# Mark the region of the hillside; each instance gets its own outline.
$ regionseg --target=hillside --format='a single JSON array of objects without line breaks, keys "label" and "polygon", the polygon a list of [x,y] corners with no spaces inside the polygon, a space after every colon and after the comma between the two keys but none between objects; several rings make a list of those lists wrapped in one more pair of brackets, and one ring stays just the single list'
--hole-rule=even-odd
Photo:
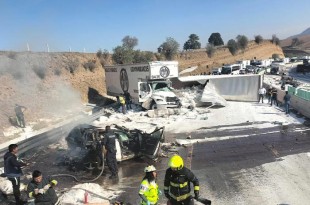
[{"label": "hillside", "polygon": [[[307,29],[299,34],[294,35],[283,40],[281,40],[280,44],[286,56],[292,57],[295,56],[301,56],[310,55],[310,28]],[[292,39],[294,38],[298,38],[298,39],[301,43],[297,46],[292,47],[291,45],[292,43]]]},{"label": "hillside", "polygon": [[[23,52],[19,53],[13,52],[0,52],[0,108],[0,138],[3,134],[3,130],[10,126],[9,120],[9,116],[14,116],[14,107],[15,103],[28,107],[25,113],[26,123],[33,122],[33,124],[39,122],[43,119],[48,119],[62,116],[66,113],[73,112],[79,112],[81,109],[81,104],[87,102],[94,103],[99,102],[103,105],[107,99],[104,78],[105,78],[104,71],[95,54],[83,53],[41,53]],[[267,41],[259,45],[252,42],[246,50],[234,56],[231,55],[227,48],[223,47],[216,52],[213,58],[209,58],[205,50],[184,52],[179,54],[176,59],[179,61],[180,71],[190,66],[200,66],[193,74],[196,74],[210,71],[212,67],[216,67],[228,63],[233,63],[237,60],[254,58],[261,59],[269,58],[275,53],[283,56],[281,48]]]},{"label": "hillside", "polygon": [[180,71],[191,66],[199,66],[199,69],[195,70],[192,74],[198,74],[206,72],[207,74],[212,68],[221,66],[224,64],[234,63],[238,60],[243,60],[247,59],[250,60],[255,58],[258,59],[268,59],[272,57],[272,54],[279,54],[280,57],[284,57],[283,51],[280,47],[273,44],[267,40],[260,44],[257,44],[253,41],[249,42],[248,48],[244,52],[240,52],[234,56],[229,52],[228,48],[224,47],[218,48],[213,58],[209,58],[205,49],[184,52],[179,55],[177,59],[179,61]]}]

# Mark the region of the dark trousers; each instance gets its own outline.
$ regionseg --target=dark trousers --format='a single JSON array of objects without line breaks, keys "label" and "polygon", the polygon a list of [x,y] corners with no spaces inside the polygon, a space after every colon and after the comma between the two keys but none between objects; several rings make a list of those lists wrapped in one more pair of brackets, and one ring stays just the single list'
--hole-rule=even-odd
[{"label": "dark trousers", "polygon": [[289,112],[290,107],[290,103],[286,102],[285,103],[285,110],[286,114],[289,114],[290,110]]},{"label": "dark trousers", "polygon": [[24,116],[23,114],[18,114],[20,115],[16,115],[18,123],[19,126],[23,128],[25,127],[25,123]]},{"label": "dark trousers", "polygon": [[10,180],[13,186],[13,193],[15,198],[16,204],[16,205],[20,205],[21,204],[20,195],[21,197],[20,188],[20,177],[16,177],[12,178],[8,178],[9,182]]},{"label": "dark trousers", "polygon": [[45,194],[41,195],[38,196],[35,200],[35,205],[53,205],[57,202],[58,198],[58,197],[54,189],[53,188],[49,188],[46,192]]},{"label": "dark trousers", "polygon": [[263,94],[259,94],[259,98],[258,102],[260,102],[260,99],[263,104],[264,95]]},{"label": "dark trousers", "polygon": [[126,105],[125,104],[121,104],[122,109],[122,113],[125,114],[126,114]]},{"label": "dark trousers", "polygon": [[129,100],[128,103],[126,99],[126,106],[127,110],[132,109],[131,104],[131,102]]},{"label": "dark trousers", "polygon": [[182,201],[177,201],[173,199],[171,199],[169,200],[171,205],[194,205],[194,201],[192,197],[190,197]]},{"label": "dark trousers", "polygon": [[118,172],[117,166],[116,153],[110,152],[108,150],[107,154],[107,157],[106,158],[107,164],[113,176],[116,176]]},{"label": "dark trousers", "polygon": [[276,98],[274,97],[272,97],[271,100],[271,105],[272,107],[273,103],[277,105],[278,107],[278,102]]}]

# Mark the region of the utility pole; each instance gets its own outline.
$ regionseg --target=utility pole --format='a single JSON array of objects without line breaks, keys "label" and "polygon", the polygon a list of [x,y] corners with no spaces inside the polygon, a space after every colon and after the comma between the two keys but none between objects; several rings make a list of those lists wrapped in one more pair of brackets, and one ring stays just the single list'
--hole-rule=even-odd
[{"label": "utility pole", "polygon": [[71,47],[69,47],[69,52],[71,52]]},{"label": "utility pole", "polygon": [[86,51],[85,47],[83,51],[85,54]]},{"label": "utility pole", "polygon": [[47,44],[47,52],[49,52],[49,46],[47,42],[46,46]]},{"label": "utility pole", "polygon": [[27,50],[29,53],[30,50],[28,42],[27,43]]}]

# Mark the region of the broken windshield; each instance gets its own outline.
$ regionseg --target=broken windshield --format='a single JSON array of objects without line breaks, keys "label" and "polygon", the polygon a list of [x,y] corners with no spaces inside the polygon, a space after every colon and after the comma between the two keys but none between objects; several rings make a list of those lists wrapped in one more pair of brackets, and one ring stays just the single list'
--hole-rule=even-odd
[{"label": "broken windshield", "polygon": [[152,85],[154,91],[171,91],[171,90],[167,84],[165,83],[156,83]]}]

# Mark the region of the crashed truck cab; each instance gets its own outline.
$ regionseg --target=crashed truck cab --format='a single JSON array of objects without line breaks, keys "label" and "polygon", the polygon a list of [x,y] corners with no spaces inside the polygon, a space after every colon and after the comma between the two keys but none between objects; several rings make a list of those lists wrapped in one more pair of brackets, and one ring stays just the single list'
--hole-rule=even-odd
[{"label": "crashed truck cab", "polygon": [[138,82],[139,94],[139,102],[142,103],[143,108],[152,109],[173,108],[181,106],[178,98],[173,91],[173,89],[171,86],[171,81],[168,80],[164,81],[156,81],[142,82]]},{"label": "crashed truck cab", "polygon": [[180,102],[173,90],[171,83],[169,79],[178,77],[178,61],[153,61],[147,63],[133,64],[121,65],[105,66],[105,78],[107,90],[107,94],[113,96],[118,96],[123,95],[126,91],[130,94],[133,102],[140,105],[145,109],[168,108],[180,107]]},{"label": "crashed truck cab", "polygon": [[[118,162],[119,162],[143,156],[151,159],[156,160],[160,151],[161,143],[164,142],[164,127],[155,127],[152,132],[147,132],[137,129],[128,129],[122,126],[120,126],[113,124],[115,125],[111,125],[111,132],[115,133],[116,139],[116,157]],[[82,124],[74,128],[69,134],[66,138],[68,145],[71,150],[75,150],[76,147],[80,147],[83,154],[78,155],[78,161],[85,165],[85,168],[89,169],[89,167],[102,167],[103,161],[102,162],[103,147],[103,143],[106,133],[104,127],[98,127],[86,124]]]}]

